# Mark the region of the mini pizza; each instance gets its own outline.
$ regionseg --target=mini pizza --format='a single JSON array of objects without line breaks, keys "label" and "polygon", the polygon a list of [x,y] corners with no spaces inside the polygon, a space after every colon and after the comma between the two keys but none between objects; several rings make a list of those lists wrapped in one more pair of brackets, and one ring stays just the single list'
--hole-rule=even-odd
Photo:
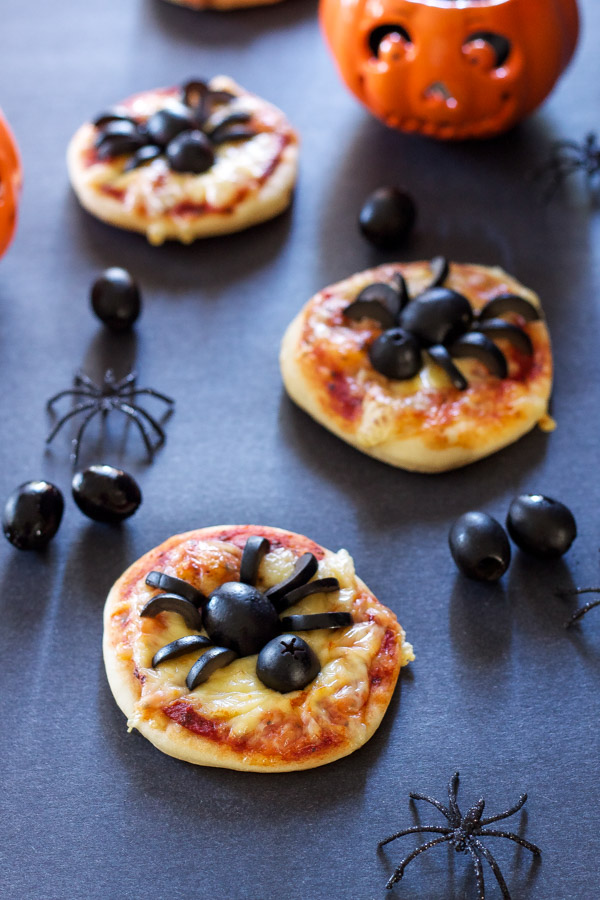
[{"label": "mini pizza", "polygon": [[555,427],[547,412],[553,376],[550,340],[538,297],[499,268],[468,264],[450,264],[440,256],[431,262],[393,263],[362,272],[316,293],[289,326],[282,342],[280,361],[285,386],[292,399],[329,430],[368,455],[404,469],[432,473],[461,467],[507,446],[538,424],[545,431]]},{"label": "mini pizza", "polygon": [[394,614],[379,602],[355,573],[352,559],[344,549],[334,553],[295,533],[263,526],[219,526],[174,536],[138,560],[121,576],[109,593],[104,612],[104,658],[110,687],[128,722],[163,752],[192,763],[257,772],[282,772],[316,767],[345,756],[363,745],[376,732],[391,698],[401,668],[415,657]]},{"label": "mini pizza", "polygon": [[158,245],[171,238],[187,244],[199,238],[238,231],[276,216],[290,204],[297,171],[298,137],[281,110],[241,88],[228,77],[218,76],[208,82],[192,81],[180,88],[159,89],[135,95],[80,127],[69,144],[67,159],[71,183],[82,205],[99,219],[125,229],[144,233],[152,244]]}]

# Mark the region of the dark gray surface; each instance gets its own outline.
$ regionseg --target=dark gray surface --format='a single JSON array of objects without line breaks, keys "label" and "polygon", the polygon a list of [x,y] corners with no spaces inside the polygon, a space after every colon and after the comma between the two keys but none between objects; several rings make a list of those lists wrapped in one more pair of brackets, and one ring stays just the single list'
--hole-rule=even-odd
[{"label": "dark gray surface", "polygon": [[[552,595],[557,586],[598,582],[598,468],[600,219],[577,188],[543,210],[525,177],[556,136],[580,136],[599,124],[600,90],[596,45],[600,8],[585,0],[584,38],[573,66],[542,111],[514,133],[487,144],[448,146],[386,132],[345,93],[320,40],[312,2],[289,0],[277,7],[228,15],[190,13],[155,0],[62,0],[56,7],[29,0],[2,0],[0,100],[21,144],[26,176],[18,236],[0,266],[0,376],[2,380],[1,497],[29,478],[47,477],[69,491],[68,436],[61,433],[47,456],[45,397],[67,386],[80,364],[97,377],[107,364],[123,374],[134,361],[142,382],[177,397],[166,446],[147,468],[137,433],[128,432],[124,452],[118,418],[104,446],[86,443],[82,462],[121,462],[139,478],[145,500],[136,518],[116,529],[86,521],[69,498],[62,528],[46,554],[26,556],[2,542],[0,659],[1,785],[0,895],[12,900],[167,897],[224,900],[383,899],[386,877],[415,841],[404,837],[378,859],[374,846],[384,835],[413,823],[407,791],[427,791],[443,799],[447,778],[458,767],[466,806],[484,793],[492,813],[530,792],[522,829],[544,851],[541,865],[507,841],[492,841],[515,900],[586,900],[597,896],[600,610],[567,635],[561,626],[570,607]],[[130,561],[173,533],[206,524],[262,522],[299,531],[334,549],[348,547],[365,582],[398,614],[417,653],[379,731],[366,747],[345,760],[311,772],[269,777],[193,767],[162,755],[125,725],[106,684],[100,651],[102,606],[108,587]],[[325,284],[382,259],[362,241],[355,228],[356,211],[368,189],[391,181],[411,187],[421,211],[418,229],[404,260],[444,253],[455,259],[501,264],[543,296],[556,351],[555,434],[533,433],[499,455],[454,473],[433,477],[406,474],[364,457],[317,426],[285,398],[280,385],[276,351],[285,326],[308,296]],[[132,92],[222,70],[284,108],[303,136],[301,176],[292,212],[253,231],[192,246],[153,249],[142,239],[99,224],[80,210],[69,189],[63,160],[68,138],[83,119]],[[445,541],[451,519],[474,506],[503,518],[510,499],[520,490],[543,491],[571,505],[581,533],[565,562],[542,565],[516,554],[510,572],[498,587],[484,588],[456,576]],[[145,306],[133,340],[105,335],[88,308],[87,288],[97,270],[115,264],[128,266],[143,285]],[[452,900],[476,896],[468,859],[439,847],[411,865],[394,894],[406,900]],[[421,822],[438,822],[436,810],[424,808]],[[501,896],[487,869],[488,897]]]}]

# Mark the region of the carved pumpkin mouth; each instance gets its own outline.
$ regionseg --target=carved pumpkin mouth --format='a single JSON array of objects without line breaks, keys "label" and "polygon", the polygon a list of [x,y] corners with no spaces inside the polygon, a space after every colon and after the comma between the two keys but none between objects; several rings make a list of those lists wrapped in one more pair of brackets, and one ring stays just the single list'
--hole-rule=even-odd
[{"label": "carved pumpkin mouth", "polygon": [[428,86],[423,93],[423,98],[425,101],[437,104],[443,104],[450,109],[456,108],[457,104],[457,100],[450,92],[446,85],[440,81],[436,81]]}]

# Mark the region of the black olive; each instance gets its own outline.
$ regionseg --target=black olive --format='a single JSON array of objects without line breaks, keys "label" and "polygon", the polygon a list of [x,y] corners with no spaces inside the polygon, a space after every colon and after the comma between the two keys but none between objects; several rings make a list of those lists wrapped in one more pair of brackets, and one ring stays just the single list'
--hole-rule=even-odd
[{"label": "black olive", "polygon": [[457,566],[464,575],[476,580],[492,582],[498,580],[508,568],[511,557],[510,545],[506,533],[498,521],[483,512],[473,511],[464,514],[455,521],[450,530],[449,537],[450,550]]},{"label": "black olive", "polygon": [[218,145],[229,142],[235,142],[250,139],[258,133],[250,127],[244,126],[224,128],[222,129],[218,128],[210,135],[210,140],[214,145]]},{"label": "black olive", "polygon": [[287,595],[293,590],[309,582],[316,573],[318,566],[318,562],[315,556],[311,553],[304,553],[297,561],[293,573],[285,580],[267,590],[264,594],[279,612],[291,605],[287,601]]},{"label": "black olive", "polygon": [[210,676],[215,671],[230,664],[239,655],[233,650],[222,647],[213,647],[205,652],[191,668],[186,678],[186,684],[189,690],[192,690],[200,684],[205,682]]},{"label": "black olive", "polygon": [[395,187],[381,187],[368,196],[360,211],[359,218],[359,226],[364,236],[376,246],[382,249],[394,249],[402,245],[407,239],[416,221],[416,206],[411,196],[405,192]]},{"label": "black olive", "polygon": [[107,110],[96,117],[92,123],[96,128],[104,128],[109,122],[118,121],[125,121],[129,122],[137,127],[138,124],[135,118],[128,114],[117,110]]},{"label": "black olive", "polygon": [[124,119],[111,121],[102,128],[95,141],[95,147],[98,158],[103,160],[118,155],[133,153],[139,149],[145,142],[144,136],[140,133],[136,122]]},{"label": "black olive", "polygon": [[301,614],[284,617],[280,620],[282,629],[289,631],[296,631],[326,629],[348,627],[353,624],[353,618],[351,614],[346,612],[328,612],[322,613],[301,615]]},{"label": "black olive", "polygon": [[176,594],[188,600],[198,607],[206,603],[208,598],[192,585],[188,582],[178,578],[159,571],[151,571],[146,577],[145,582],[148,586],[160,589],[169,593]]},{"label": "black olive", "polygon": [[392,283],[398,292],[400,304],[400,310],[404,309],[404,308],[410,300],[410,296],[406,282],[403,276],[400,272],[396,272],[392,278]]},{"label": "black olive", "polygon": [[509,508],[506,524],[511,538],[521,550],[541,558],[554,558],[562,556],[570,547],[577,535],[576,521],[570,510],[560,502],[539,494],[523,494],[514,499]]},{"label": "black olive", "polygon": [[72,494],[77,505],[86,516],[100,522],[117,523],[133,515],[141,504],[142,496],[139,486],[132,476],[120,469],[107,465],[95,465],[75,474],[72,481]]},{"label": "black olive", "polygon": [[17,548],[23,550],[36,550],[43,549],[55,535],[60,525],[64,508],[64,502],[62,494],[58,487],[46,481],[31,481],[20,485],[9,497],[5,504],[2,525],[5,537]]},{"label": "black olive", "polygon": [[123,169],[124,172],[128,172],[147,164],[148,164],[161,155],[163,151],[160,147],[153,145],[145,145],[135,152],[131,158],[126,163]]},{"label": "black olive", "polygon": [[317,593],[329,593],[339,591],[340,589],[339,581],[334,577],[324,577],[326,578],[317,579],[288,592],[285,596],[285,608],[293,605],[308,596]]},{"label": "black olive", "polygon": [[145,123],[145,130],[150,143],[164,148],[178,135],[193,128],[193,123],[188,109],[183,105],[178,108],[166,107],[155,112]]},{"label": "black olive", "polygon": [[442,368],[451,381],[454,387],[461,391],[466,390],[468,386],[468,382],[462,373],[453,362],[447,349],[441,345],[433,345],[428,348],[427,352],[435,364]]},{"label": "black olive", "polygon": [[422,357],[419,342],[412,334],[400,327],[396,327],[383,332],[369,347],[368,354],[372,365],[379,372],[389,378],[402,380],[414,377],[420,370],[422,366]]},{"label": "black olive", "polygon": [[506,377],[508,373],[507,363],[503,353],[491,340],[481,333],[474,331],[459,337],[449,348],[450,356],[456,358],[475,358],[484,365],[492,375],[501,379]]},{"label": "black olive", "polygon": [[196,606],[186,599],[178,595],[166,593],[156,595],[149,600],[142,608],[140,612],[140,617],[145,617],[154,618],[163,612],[173,612],[181,615],[188,627],[196,630],[200,630],[202,626],[200,614]]},{"label": "black olive", "polygon": [[472,308],[467,298],[452,289],[441,287],[435,287],[425,291],[409,302],[400,315],[399,324],[405,329],[413,333],[425,344],[443,344],[455,339],[470,328],[473,317]]},{"label": "black olive", "polygon": [[385,329],[392,328],[396,322],[400,309],[400,294],[396,287],[385,283],[374,283],[363,289],[357,296],[344,310],[344,315],[348,318],[359,321],[365,318],[369,318],[377,322]]},{"label": "black olive", "polygon": [[450,268],[448,260],[444,256],[439,256],[432,259],[430,263],[431,273],[431,280],[428,286],[428,290],[434,287],[438,287],[442,285],[448,276]]},{"label": "black olive", "polygon": [[516,325],[501,319],[492,319],[478,322],[476,330],[493,340],[498,338],[507,340],[511,344],[520,352],[525,355],[529,356],[533,356],[533,345],[529,336],[523,329]]},{"label": "black olive", "polygon": [[140,314],[141,306],[141,298],[138,286],[128,271],[118,267],[113,267],[104,271],[94,282],[91,289],[91,303],[93,310],[100,320],[113,332],[119,332],[129,330]]},{"label": "black olive", "polygon": [[214,152],[209,138],[199,130],[182,132],[168,144],[166,152],[170,167],[175,171],[200,174],[210,169],[214,161]]},{"label": "black olive", "polygon": [[292,634],[283,634],[272,640],[262,648],[259,654],[256,667],[257,676],[267,687],[282,693],[303,689],[319,674],[321,667],[317,656],[310,646],[301,638]]},{"label": "black olive", "polygon": [[240,111],[233,112],[223,117],[214,125],[206,131],[210,138],[214,140],[214,136],[220,132],[225,131],[232,126],[237,125],[244,124],[251,120],[252,117],[250,112]]},{"label": "black olive", "polygon": [[515,294],[501,294],[487,302],[477,315],[481,319],[495,318],[507,313],[514,313],[519,315],[526,321],[534,321],[540,319],[540,311],[528,300]]},{"label": "black olive", "polygon": [[156,652],[152,660],[152,667],[157,667],[160,663],[177,658],[198,649],[204,649],[212,644],[209,638],[202,635],[187,635],[165,645]]},{"label": "black olive", "polygon": [[190,80],[183,85],[181,89],[183,103],[188,107],[194,109],[200,105],[209,92],[208,84],[201,80]]},{"label": "black olive", "polygon": [[244,547],[240,567],[240,582],[250,585],[254,585],[256,581],[260,564],[264,556],[269,552],[270,547],[270,543],[267,539],[254,535],[248,538]]},{"label": "black olive", "polygon": [[280,623],[275,609],[266,596],[254,587],[238,582],[226,582],[209,595],[209,599],[202,612],[204,628],[214,643],[231,649],[241,656],[247,656],[258,652],[265,642],[269,640],[280,632]]}]

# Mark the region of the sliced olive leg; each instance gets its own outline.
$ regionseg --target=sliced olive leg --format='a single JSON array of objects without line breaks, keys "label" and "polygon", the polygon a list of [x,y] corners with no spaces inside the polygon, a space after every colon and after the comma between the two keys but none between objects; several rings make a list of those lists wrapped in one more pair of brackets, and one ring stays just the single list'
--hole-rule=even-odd
[{"label": "sliced olive leg", "polygon": [[406,282],[401,273],[398,272],[394,274],[392,281],[393,286],[397,289],[400,300],[400,311],[404,308],[411,299]]},{"label": "sliced olive leg", "polygon": [[215,145],[219,145],[227,142],[247,140],[255,136],[257,133],[253,128],[246,126],[238,126],[225,129],[217,128],[210,137],[210,141]]},{"label": "sliced olive leg", "polygon": [[157,571],[151,571],[146,578],[146,584],[150,586],[173,594],[177,594],[197,606],[201,606],[207,602],[207,597],[187,582],[176,577]]},{"label": "sliced olive leg", "polygon": [[199,630],[202,628],[202,622],[200,614],[196,606],[186,599],[178,595],[172,594],[159,594],[150,599],[144,606],[140,612],[140,616],[153,618],[162,612],[174,612],[180,614],[190,629]]},{"label": "sliced olive leg", "polygon": [[492,319],[479,322],[476,330],[492,340],[499,338],[507,340],[515,349],[528,356],[533,356],[533,344],[528,334],[520,327],[502,319]]},{"label": "sliced olive leg", "polygon": [[285,631],[300,631],[347,627],[353,624],[353,618],[351,614],[346,612],[328,612],[317,614],[294,615],[281,618],[282,629]]},{"label": "sliced olive leg", "polygon": [[459,390],[466,390],[468,386],[468,382],[459,369],[455,366],[447,349],[441,345],[433,345],[427,349],[432,361],[441,368],[448,376],[454,386]]},{"label": "sliced olive leg", "polygon": [[482,320],[495,318],[507,313],[514,313],[519,315],[528,322],[538,320],[541,318],[539,310],[528,300],[517,295],[507,293],[499,295],[487,302],[478,314],[478,318]]},{"label": "sliced olive leg", "polygon": [[265,555],[269,552],[270,546],[270,542],[265,538],[254,535],[248,538],[243,550],[240,569],[240,582],[247,584],[251,586],[255,586],[260,564]]},{"label": "sliced olive leg", "polygon": [[195,650],[205,648],[212,645],[212,641],[207,637],[200,635],[188,635],[165,645],[156,652],[152,660],[152,667],[156,667],[161,663],[179,657]]},{"label": "sliced olive leg", "polygon": [[384,329],[393,327],[401,308],[400,292],[394,286],[382,282],[370,284],[359,293],[353,302],[344,309],[344,314],[347,318],[357,321],[367,318],[374,320]]},{"label": "sliced olive leg", "polygon": [[208,679],[212,673],[218,669],[228,665],[239,656],[235,651],[221,647],[213,647],[206,651],[191,668],[186,678],[186,685],[190,691]]},{"label": "sliced olive leg", "polygon": [[265,595],[271,602],[278,611],[285,608],[285,604],[280,607],[281,602],[286,594],[310,581],[318,569],[318,562],[315,556],[311,553],[305,553],[297,561],[294,571],[291,576],[266,591]]},{"label": "sliced olive leg", "polygon": [[307,596],[317,593],[329,593],[341,590],[340,589],[339,581],[332,576],[312,581],[287,593],[282,599],[280,603],[280,610],[288,608],[301,600]]},{"label": "sliced olive leg", "polygon": [[478,332],[470,332],[458,338],[449,348],[450,356],[457,358],[473,358],[485,365],[491,374],[499,378],[506,378],[508,371],[507,363],[503,353],[489,338]]},{"label": "sliced olive leg", "polygon": [[442,286],[449,274],[449,264],[447,259],[442,256],[437,256],[431,260],[430,264],[432,279],[426,290],[428,290],[434,287]]}]

